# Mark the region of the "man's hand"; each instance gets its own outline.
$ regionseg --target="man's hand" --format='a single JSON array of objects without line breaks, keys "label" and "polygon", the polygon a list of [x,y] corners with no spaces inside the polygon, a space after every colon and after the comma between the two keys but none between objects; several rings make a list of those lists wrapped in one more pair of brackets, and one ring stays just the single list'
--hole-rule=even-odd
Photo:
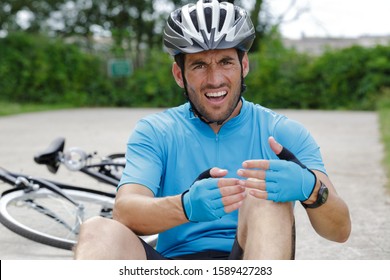
[{"label": "man's hand", "polygon": [[314,188],[316,181],[316,177],[313,172],[306,168],[288,149],[284,148],[271,137],[269,139],[270,147],[281,160],[248,160],[243,163],[244,169],[238,170],[238,175],[249,179],[240,181],[241,185],[252,189],[249,193],[257,198],[271,200],[277,202],[297,201],[296,200],[304,201],[309,198]]},{"label": "man's hand", "polygon": [[227,170],[217,168],[213,168],[200,174],[194,183],[187,191],[182,194],[182,201],[184,213],[190,222],[203,222],[216,220],[240,207],[245,196],[245,188],[239,185],[239,180],[231,178],[221,178],[227,175]]}]

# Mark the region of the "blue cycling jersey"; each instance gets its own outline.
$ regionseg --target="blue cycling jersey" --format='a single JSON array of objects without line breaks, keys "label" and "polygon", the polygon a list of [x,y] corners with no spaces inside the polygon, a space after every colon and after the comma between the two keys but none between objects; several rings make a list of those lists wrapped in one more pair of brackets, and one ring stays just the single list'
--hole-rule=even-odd
[{"label": "blue cycling jersey", "polygon": [[[222,126],[218,134],[214,133],[212,129],[198,118],[191,113],[189,103],[146,117],[138,122],[128,141],[126,157],[127,161],[119,186],[129,183],[134,183],[146,186],[158,197],[177,195],[188,189],[200,173],[209,168],[216,167],[227,169],[229,173],[226,177],[238,177],[236,173],[242,166],[243,161],[251,159],[278,159],[269,146],[268,139],[271,135],[282,145],[290,150],[308,168],[326,172],[322,160],[318,146],[308,131],[299,123],[289,119],[268,109],[242,99],[243,105],[240,114],[230,120]],[[164,256],[169,257],[209,250],[230,251],[235,237],[239,211],[235,211],[216,221],[197,223],[187,223],[170,229],[159,234],[157,249]]]}]

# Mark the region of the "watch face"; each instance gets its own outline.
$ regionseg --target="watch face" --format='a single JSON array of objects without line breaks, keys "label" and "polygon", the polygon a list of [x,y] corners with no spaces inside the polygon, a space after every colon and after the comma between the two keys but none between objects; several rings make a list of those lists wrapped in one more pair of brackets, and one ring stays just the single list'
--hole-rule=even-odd
[{"label": "watch face", "polygon": [[301,201],[301,204],[306,208],[315,208],[319,207],[324,204],[327,200],[328,199],[329,191],[327,187],[321,182],[321,184],[320,188],[318,192],[317,201],[312,204],[306,204]]},{"label": "watch face", "polygon": [[320,191],[321,200],[321,204],[324,204],[326,201],[328,197],[329,192],[327,187],[323,185],[322,187],[321,185],[322,192]]}]

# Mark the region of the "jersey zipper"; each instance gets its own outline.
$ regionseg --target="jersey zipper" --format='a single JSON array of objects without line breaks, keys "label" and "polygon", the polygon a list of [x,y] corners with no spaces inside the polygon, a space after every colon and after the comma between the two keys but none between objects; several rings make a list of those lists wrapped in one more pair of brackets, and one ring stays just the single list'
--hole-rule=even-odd
[{"label": "jersey zipper", "polygon": [[219,144],[220,140],[219,142],[220,138],[219,140],[219,134],[216,134],[215,138],[216,148],[215,146],[215,151],[216,165],[219,166],[220,164],[220,157]]}]

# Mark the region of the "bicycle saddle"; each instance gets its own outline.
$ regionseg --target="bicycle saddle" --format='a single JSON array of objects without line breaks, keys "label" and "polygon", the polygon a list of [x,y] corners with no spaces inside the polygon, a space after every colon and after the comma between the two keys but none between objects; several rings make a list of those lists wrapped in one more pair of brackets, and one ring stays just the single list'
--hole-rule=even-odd
[{"label": "bicycle saddle", "polygon": [[60,165],[59,157],[59,153],[63,151],[65,143],[65,138],[61,137],[59,137],[52,141],[48,147],[43,151],[38,153],[34,156],[34,161],[38,164],[42,164],[46,165],[49,171],[53,173],[56,173]]}]

